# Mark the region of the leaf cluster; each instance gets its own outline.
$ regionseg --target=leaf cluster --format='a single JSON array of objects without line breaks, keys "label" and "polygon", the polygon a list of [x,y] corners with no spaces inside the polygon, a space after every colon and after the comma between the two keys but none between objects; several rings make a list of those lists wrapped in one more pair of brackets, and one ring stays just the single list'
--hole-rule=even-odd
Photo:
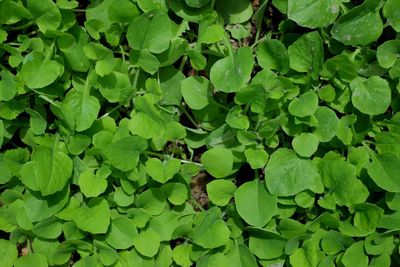
[{"label": "leaf cluster", "polygon": [[251,267],[261,266],[328,267],[399,266],[400,190],[400,2],[396,0],[259,0],[105,0],[87,1],[65,0],[0,0],[0,266],[114,266]]}]

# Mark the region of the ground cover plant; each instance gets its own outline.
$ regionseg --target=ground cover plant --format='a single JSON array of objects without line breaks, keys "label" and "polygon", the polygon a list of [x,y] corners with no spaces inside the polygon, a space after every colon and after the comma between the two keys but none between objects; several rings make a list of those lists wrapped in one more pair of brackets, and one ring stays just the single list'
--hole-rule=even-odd
[{"label": "ground cover plant", "polygon": [[400,0],[259,0],[103,0],[81,1],[59,0],[0,0],[0,260],[0,266],[156,266],[243,267],[264,266],[327,267],[400,266],[399,247],[400,213]]}]

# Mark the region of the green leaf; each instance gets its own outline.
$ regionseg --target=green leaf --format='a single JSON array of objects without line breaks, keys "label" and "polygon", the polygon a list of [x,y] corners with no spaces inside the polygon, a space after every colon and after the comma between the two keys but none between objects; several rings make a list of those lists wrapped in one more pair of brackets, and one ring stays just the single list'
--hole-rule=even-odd
[{"label": "green leaf", "polygon": [[145,229],[147,230],[143,230],[133,239],[133,243],[137,251],[143,255],[147,257],[152,257],[156,255],[160,247],[160,238],[159,234],[152,229],[150,228]]},{"label": "green leaf", "polygon": [[400,158],[397,154],[389,153],[385,153],[381,155],[371,155],[373,160],[371,164],[368,165],[367,169],[369,175],[376,184],[381,188],[389,192],[400,192],[400,174],[397,170],[397,167],[400,162]]},{"label": "green leaf", "polygon": [[207,211],[203,218],[198,225],[194,228],[193,242],[198,245],[204,248],[209,249],[216,248],[227,244],[229,240],[230,232],[224,221],[220,218],[221,212],[218,208],[214,208],[208,211]]},{"label": "green leaf", "polygon": [[286,74],[289,69],[289,56],[286,48],[283,43],[275,39],[266,40],[257,45],[256,54],[258,64],[263,68],[270,69],[278,71],[282,74]]},{"label": "green leaf", "polygon": [[272,195],[283,196],[291,196],[307,189],[317,193],[322,190],[321,178],[317,168],[312,161],[298,158],[295,153],[291,150],[283,148],[280,148],[271,155],[264,172],[266,176],[265,182],[269,191]]},{"label": "green leaf", "polygon": [[250,1],[248,0],[237,0],[233,1],[227,0],[218,0],[215,4],[215,8],[218,12],[224,19],[226,24],[230,24],[241,23],[246,21],[249,20],[253,13],[252,7]]},{"label": "green leaf", "polygon": [[[4,136],[5,130],[3,120],[0,120],[0,149],[3,144],[4,140]],[[5,178],[6,177],[8,176],[4,174]]]},{"label": "green leaf", "polygon": [[14,244],[9,241],[4,239],[0,239],[0,258],[2,259],[2,263],[4,267],[12,267],[14,262],[17,258],[18,256],[18,252],[15,244]]},{"label": "green leaf", "polygon": [[382,44],[377,48],[377,53],[376,55],[380,66],[387,69],[392,67],[400,56],[400,41],[398,40],[389,40]]},{"label": "green leaf", "polygon": [[45,256],[41,254],[37,253],[29,253],[28,255],[24,256],[21,257],[16,260],[14,264],[15,267],[27,267],[31,266],[46,267],[48,266],[47,260]]},{"label": "green leaf", "polygon": [[322,71],[320,72],[321,76],[327,79],[332,79],[336,73],[342,80],[346,82],[350,82],[357,77],[358,63],[355,56],[357,52],[350,53],[345,50],[342,54],[332,57],[328,59],[324,62]]},{"label": "green leaf", "polygon": [[377,40],[383,32],[383,23],[379,13],[379,7],[378,9],[379,1],[377,0],[366,0],[363,4],[350,10],[350,11],[341,16],[335,23],[331,31],[332,37],[346,45],[366,45]]},{"label": "green leaf", "polygon": [[211,83],[207,79],[203,77],[198,77],[192,76],[185,79],[181,84],[181,92],[183,97],[185,101],[191,109],[199,110],[205,108],[209,103],[209,98],[211,94]]},{"label": "green leaf", "polygon": [[201,157],[201,161],[206,171],[216,178],[222,178],[227,176],[231,174],[233,169],[233,157],[232,153],[229,149],[223,148],[213,148],[203,153]]},{"label": "green leaf", "polygon": [[314,31],[303,35],[298,39],[291,45],[289,46],[288,51],[290,62],[290,68],[299,72],[309,73],[314,80],[317,80],[319,73],[322,69],[324,52],[322,44],[322,40],[318,32]]},{"label": "green leaf", "polygon": [[54,2],[50,0],[27,0],[27,8],[31,13],[41,32],[45,32],[49,30],[56,30],[59,26],[61,22],[62,17],[60,11]]},{"label": "green leaf", "polygon": [[135,135],[138,135],[147,139],[157,137],[163,134],[165,130],[165,120],[161,117],[160,113],[154,106],[154,98],[149,94],[142,97],[136,97],[136,107],[138,111],[136,114],[133,114],[129,126],[130,131]]},{"label": "green leaf", "polygon": [[248,118],[247,116],[243,114],[243,111],[241,107],[237,106],[232,109],[231,109],[227,115],[226,120],[227,123],[230,127],[241,130],[246,130],[250,127],[250,123]]},{"label": "green leaf", "polygon": [[303,157],[310,157],[317,151],[319,143],[318,139],[315,134],[309,133],[301,133],[301,134],[295,137],[292,141],[292,145],[295,152],[299,155]]},{"label": "green leaf", "polygon": [[248,47],[244,48],[240,48],[231,54],[229,56],[219,60],[211,67],[210,74],[210,80],[217,90],[229,93],[230,92],[237,92],[250,80],[250,76],[253,68],[254,61],[251,49]]},{"label": "green leaf", "polygon": [[147,148],[147,144],[146,140],[141,137],[135,136],[130,136],[123,138],[112,143],[108,146],[107,155],[112,165],[117,168],[123,171],[127,171],[132,170],[137,166],[139,159],[140,154]]},{"label": "green leaf", "polygon": [[[165,131],[165,125],[164,121],[159,121],[159,117],[157,116],[150,116],[145,113],[141,112],[135,113],[132,117],[129,127],[132,133],[148,139],[153,138],[159,136]],[[143,126],[146,125],[145,127]]]},{"label": "green leaf", "polygon": [[171,40],[174,35],[175,26],[173,22],[169,19],[168,15],[158,10],[154,10],[143,14],[135,18],[130,25],[127,32],[127,39],[130,47],[136,50],[149,49],[147,50],[153,53],[160,53],[168,49]]},{"label": "green leaf", "polygon": [[388,253],[392,253],[391,252],[394,247],[393,240],[393,236],[389,236],[379,235],[378,233],[374,233],[367,237],[366,236],[365,245],[365,249],[368,255],[380,255]]},{"label": "green leaf", "polygon": [[58,38],[57,43],[59,48],[62,52],[65,60],[66,66],[74,71],[81,72],[86,72],[90,68],[91,62],[85,52],[86,52],[85,48],[89,41],[89,36],[86,32],[82,27],[76,27],[70,32],[73,34],[66,34],[62,35]]},{"label": "green leaf", "polygon": [[102,177],[97,177],[94,173],[88,170],[82,172],[79,177],[78,184],[83,194],[87,197],[96,197],[105,192],[106,189],[108,184],[106,179],[100,178]]},{"label": "green leaf", "polygon": [[137,8],[133,3],[128,0],[121,0],[117,1],[112,1],[112,3],[109,8],[109,15],[110,21],[120,23],[130,23],[133,19],[139,15],[139,12]]},{"label": "green leaf", "polygon": [[146,163],[146,172],[155,180],[161,183],[166,183],[168,180],[172,179],[175,174],[179,171],[180,167],[180,161],[177,159],[172,159],[166,160],[162,162],[162,161],[156,158],[150,158]]},{"label": "green leaf", "polygon": [[130,56],[130,60],[133,66],[137,66],[142,68],[145,71],[151,74],[153,74],[158,71],[159,67],[160,67],[160,63],[156,56],[151,53],[146,49],[143,49],[139,51],[132,50]]},{"label": "green leaf", "polygon": [[31,192],[27,192],[24,196],[24,208],[26,213],[28,217],[32,222],[36,222],[41,221],[50,217],[54,215],[58,212],[62,210],[67,203],[68,203],[69,199],[70,190],[68,186],[63,189],[65,190],[49,196],[44,197],[37,193]]},{"label": "green leaf", "polygon": [[395,0],[387,0],[383,8],[383,13],[384,15],[387,19],[387,23],[393,27],[397,32],[400,32],[400,13],[399,2]]},{"label": "green leaf", "polygon": [[190,59],[190,63],[192,67],[196,70],[202,70],[205,68],[207,61],[206,57],[196,50],[188,50],[187,52]]},{"label": "green leaf", "polygon": [[236,187],[234,183],[228,180],[214,180],[207,184],[206,187],[208,197],[215,205],[222,206],[226,206],[234,195],[235,191],[236,191]]},{"label": "green leaf", "polygon": [[97,198],[92,198],[86,203],[85,203],[80,207],[71,211],[70,214],[71,218],[76,224],[78,228],[84,231],[94,234],[101,234],[106,233],[110,223],[110,208],[105,199]]},{"label": "green leaf", "polygon": [[235,201],[237,210],[240,216],[249,224],[254,226],[261,227],[265,226],[272,218],[274,216],[277,209],[277,197],[270,195],[266,188],[264,183],[257,180],[254,180],[241,185],[235,193]]},{"label": "green leaf", "polygon": [[235,244],[235,246],[230,251],[227,255],[227,256],[230,261],[230,266],[237,267],[254,267],[258,266],[257,263],[255,256],[252,254],[247,246],[242,244],[240,245]]},{"label": "green leaf", "polygon": [[43,134],[45,131],[47,127],[47,122],[42,114],[45,112],[39,107],[36,108],[40,111],[42,112],[40,113],[37,111],[27,108],[26,111],[31,117],[30,118],[30,125],[32,130],[34,134],[39,135]]},{"label": "green leaf", "polygon": [[51,239],[55,239],[59,237],[62,232],[63,228],[63,224],[58,218],[54,217],[50,217],[50,218],[39,222],[32,227],[32,232],[36,235],[42,238]]},{"label": "green leaf", "polygon": [[220,25],[216,24],[211,24],[207,22],[205,22],[200,24],[199,29],[199,38],[198,38],[200,43],[211,44],[219,42],[225,39],[225,32],[224,28]]},{"label": "green leaf", "polygon": [[339,232],[332,230],[331,230],[322,238],[321,243],[322,251],[328,255],[333,255],[337,254],[342,251],[344,251],[346,247],[350,246],[354,241],[350,238],[346,236],[345,236]]},{"label": "green leaf", "polygon": [[112,220],[109,228],[106,234],[106,242],[111,246],[116,249],[127,249],[134,245],[134,239],[136,235],[137,237],[138,232],[135,225],[132,220],[124,216],[120,216],[113,219]]},{"label": "green leaf", "polygon": [[251,229],[249,241],[249,248],[252,253],[256,256],[261,259],[272,259],[280,257],[284,254],[284,249],[288,240],[276,233],[261,229],[257,228],[253,228],[255,229]]},{"label": "green leaf", "polygon": [[25,62],[22,66],[21,71],[21,76],[27,86],[32,89],[42,88],[47,86],[51,84],[62,74],[63,70],[62,65],[58,62],[49,58],[38,52],[35,52],[26,58]]},{"label": "green leaf", "polygon": [[389,106],[391,102],[391,90],[387,81],[381,77],[375,76],[365,79],[360,77],[356,79],[351,82],[350,87],[352,91],[352,102],[354,106],[364,114],[372,115],[376,115],[380,114],[385,113]]},{"label": "green leaf", "polygon": [[319,28],[327,26],[333,22],[334,22],[338,15],[340,10],[339,1],[337,0],[288,0],[288,18],[294,21],[298,24],[304,27],[313,28]]},{"label": "green leaf", "polygon": [[290,256],[290,260],[291,266],[296,267],[310,267],[315,266],[315,260],[313,260],[313,255],[315,258],[315,254],[313,254],[313,252],[306,248],[299,248],[295,250],[295,252],[291,255]]},{"label": "green leaf", "polygon": [[135,196],[136,197],[135,202],[136,207],[139,208],[146,210],[149,214],[154,215],[159,215],[164,210],[166,205],[165,196],[163,192],[158,188],[150,188]]},{"label": "green leaf", "polygon": [[14,79],[14,74],[13,76],[11,72],[4,70],[3,69],[0,73],[1,80],[0,83],[0,101],[8,101],[12,99],[16,95],[17,91],[16,83]]},{"label": "green leaf", "polygon": [[185,3],[189,6],[195,8],[199,8],[209,3],[210,3],[211,0],[185,0]]},{"label": "green leaf", "polygon": [[269,155],[268,154],[265,150],[259,149],[255,149],[249,148],[251,149],[246,149],[244,153],[247,161],[250,165],[252,169],[259,169],[264,167],[268,160]]},{"label": "green leaf", "polygon": [[349,206],[354,203],[353,201],[358,199],[353,198],[355,195],[365,197],[361,201],[365,201],[368,196],[368,190],[366,196],[363,196],[362,192],[356,192],[361,189],[367,190],[361,181],[356,178],[356,167],[340,158],[329,158],[327,154],[324,158],[324,160],[321,164],[322,176],[322,180],[326,188],[330,189],[329,193],[333,196],[336,204],[340,206],[345,205]]},{"label": "green leaf", "polygon": [[314,116],[316,119],[318,123],[313,133],[317,137],[320,142],[328,142],[337,134],[339,120],[333,110],[327,107],[318,107],[318,108]]},{"label": "green leaf", "polygon": [[354,211],[355,209],[354,222],[354,226],[360,229],[367,231],[374,232],[380,220],[384,213],[383,209],[373,204],[367,203],[361,203],[353,206]]},{"label": "green leaf", "polygon": [[84,86],[84,90],[73,90],[69,91],[62,103],[62,110],[67,121],[71,121],[73,128],[80,132],[89,129],[97,118],[98,114],[100,110],[100,104],[98,98],[90,95],[90,83],[87,79]]},{"label": "green leaf", "polygon": [[294,116],[299,117],[304,117],[313,115],[317,110],[318,106],[318,95],[313,91],[308,91],[300,96],[299,98],[296,98],[291,101],[288,107],[289,113]]},{"label": "green leaf", "polygon": [[54,142],[52,147],[40,146],[36,151],[33,157],[33,171],[32,175],[36,183],[36,188],[41,192],[43,196],[47,196],[62,190],[65,186],[72,175],[73,163],[72,161],[62,148],[62,143],[59,142],[58,138],[55,138]]},{"label": "green leaf", "polygon": [[168,184],[164,184],[161,188],[162,191],[166,196],[169,202],[174,205],[180,205],[184,204],[188,197],[188,188],[182,183],[166,183]]},{"label": "green leaf", "polygon": [[364,248],[364,241],[360,241],[351,245],[345,252],[341,260],[345,267],[357,266],[364,267],[368,266],[368,257],[365,253]]},{"label": "green leaf", "polygon": [[180,266],[184,267],[188,267],[192,266],[192,261],[190,257],[190,253],[192,250],[192,245],[190,244],[182,244],[175,247],[172,252],[172,255],[174,262]]}]

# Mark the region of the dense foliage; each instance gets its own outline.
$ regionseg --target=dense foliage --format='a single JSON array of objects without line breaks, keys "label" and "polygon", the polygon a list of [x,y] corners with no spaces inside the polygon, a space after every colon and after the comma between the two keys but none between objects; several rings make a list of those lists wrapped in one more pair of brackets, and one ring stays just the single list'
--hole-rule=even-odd
[{"label": "dense foliage", "polygon": [[400,0],[259,0],[94,0],[90,1],[58,0],[0,0],[0,146],[0,266],[155,266],[244,267],[269,266],[328,267],[399,266],[400,190]]}]

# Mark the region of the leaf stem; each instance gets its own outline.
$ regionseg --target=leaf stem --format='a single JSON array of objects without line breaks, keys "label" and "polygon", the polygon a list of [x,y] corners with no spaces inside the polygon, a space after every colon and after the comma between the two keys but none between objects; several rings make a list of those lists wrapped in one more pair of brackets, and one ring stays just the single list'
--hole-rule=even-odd
[{"label": "leaf stem", "polygon": [[47,102],[55,106],[60,109],[61,109],[61,106],[57,103],[51,99],[44,95],[40,95],[38,96]]},{"label": "leaf stem", "polygon": [[350,10],[342,3],[339,3],[340,7],[344,13],[346,13]]},{"label": "leaf stem", "polygon": [[180,106],[181,111],[182,111],[189,120],[193,125],[194,126],[197,128],[199,128],[199,125],[198,124],[194,119],[183,106]]},{"label": "leaf stem", "polygon": [[213,103],[219,107],[227,111],[231,110],[230,109],[217,101],[216,100],[212,98],[211,101]]},{"label": "leaf stem", "polygon": [[13,46],[21,46],[21,43],[9,42],[10,43],[3,43],[6,44]]},{"label": "leaf stem", "polygon": [[195,162],[188,160],[181,160],[180,159],[181,163],[188,164],[193,164],[202,168],[204,168],[203,164],[196,162]]},{"label": "leaf stem", "polygon": [[30,27],[32,24],[33,26],[33,21],[30,21],[22,25],[13,27],[10,27],[9,30],[14,30],[12,31],[16,30],[20,30]]},{"label": "leaf stem", "polygon": [[107,112],[97,119],[98,120],[100,120],[108,116],[117,110],[124,105],[122,104],[120,104],[118,105],[110,110],[110,111]]},{"label": "leaf stem", "polygon": [[125,61],[125,51],[123,49],[122,45],[119,45],[119,46],[121,53],[123,62],[125,63],[126,59]]},{"label": "leaf stem", "polygon": [[8,71],[10,70],[2,64],[0,64],[0,69],[2,69]]},{"label": "leaf stem", "polygon": [[212,9],[214,9],[215,1],[217,0],[212,0],[210,5],[210,9],[214,10]]},{"label": "leaf stem", "polygon": [[133,82],[133,88],[137,90],[137,85],[139,76],[140,70],[141,69],[137,68],[135,74]]},{"label": "leaf stem", "polygon": [[252,49],[260,43],[267,39],[267,36],[265,36],[260,39],[256,39],[255,41],[251,46]]},{"label": "leaf stem", "polygon": [[142,152],[142,153],[149,156],[153,156],[163,159],[165,158],[165,155],[157,152],[149,151],[146,151]]},{"label": "leaf stem", "polygon": [[247,103],[246,105],[243,113],[246,114],[248,113],[250,107],[250,103]]},{"label": "leaf stem", "polygon": [[44,58],[45,61],[50,59],[53,55],[54,51],[53,52],[55,45],[55,41],[53,41],[48,49],[47,53],[46,51],[45,60]]},{"label": "leaf stem", "polygon": [[181,72],[182,72],[185,66],[186,62],[188,58],[188,56],[186,55],[184,55],[180,64],[179,69]]},{"label": "leaf stem", "polygon": [[197,200],[192,197],[192,199],[190,201],[191,205],[192,204],[201,211],[204,212],[205,212],[205,209],[199,204]]},{"label": "leaf stem", "polygon": [[[156,152],[150,151],[144,151],[142,153],[148,156],[153,156],[162,159],[170,158],[170,156],[169,155]],[[201,163],[185,160],[181,159],[177,159],[182,163],[185,164],[193,164],[202,168],[203,168],[203,165]],[[173,158],[176,159],[178,158]]]}]

